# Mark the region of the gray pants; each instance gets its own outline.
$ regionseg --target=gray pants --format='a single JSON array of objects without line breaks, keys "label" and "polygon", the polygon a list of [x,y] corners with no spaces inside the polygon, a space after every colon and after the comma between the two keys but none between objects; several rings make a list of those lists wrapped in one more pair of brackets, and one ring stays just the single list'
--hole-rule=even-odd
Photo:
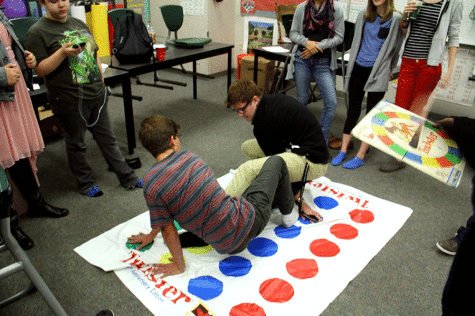
[{"label": "gray pants", "polygon": [[85,136],[87,129],[91,132],[101,151],[109,167],[117,176],[122,187],[135,186],[139,179],[128,165],[119,148],[113,131],[111,125],[107,109],[107,97],[91,101],[83,100],[80,108],[77,103],[71,103],[65,102],[58,97],[50,95],[49,100],[54,113],[65,133],[65,137],[66,149],[70,168],[78,183],[79,192],[83,194],[87,193],[94,185],[93,172],[85,156],[86,151]]},{"label": "gray pants", "polygon": [[242,196],[254,206],[256,210],[256,217],[253,225],[247,238],[232,254],[238,253],[246,249],[250,242],[261,233],[269,221],[271,214],[271,210],[275,207],[279,208],[282,214],[286,215],[291,213],[295,202],[288,171],[285,161],[280,156],[270,156],[263,165],[258,175],[244,192]]}]

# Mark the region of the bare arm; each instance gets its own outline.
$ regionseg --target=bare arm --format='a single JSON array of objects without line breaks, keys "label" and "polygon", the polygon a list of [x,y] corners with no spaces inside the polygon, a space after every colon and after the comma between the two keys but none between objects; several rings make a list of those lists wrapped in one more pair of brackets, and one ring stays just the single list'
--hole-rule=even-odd
[{"label": "bare arm", "polygon": [[152,270],[153,274],[162,274],[162,278],[171,275],[182,274],[185,270],[185,263],[182,249],[177,230],[173,223],[172,224],[162,227],[162,235],[167,246],[172,256],[172,263],[166,264],[155,264]]},{"label": "bare arm", "polygon": [[97,56],[97,63],[99,71],[100,71],[102,82],[104,82],[104,77],[102,69],[102,65],[101,60],[99,56]]},{"label": "bare arm", "polygon": [[445,88],[449,85],[451,76],[452,74],[455,63],[458,47],[449,47],[448,50],[448,67],[446,72],[440,83],[441,87]]}]

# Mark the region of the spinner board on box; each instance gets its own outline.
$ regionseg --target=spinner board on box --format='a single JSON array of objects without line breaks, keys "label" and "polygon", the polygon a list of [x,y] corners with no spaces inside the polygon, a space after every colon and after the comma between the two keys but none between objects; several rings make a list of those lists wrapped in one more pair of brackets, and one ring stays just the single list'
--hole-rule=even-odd
[{"label": "spinner board on box", "polygon": [[[411,112],[385,101],[381,101],[362,119],[352,131],[351,134],[361,140],[435,178],[453,187],[457,187],[460,182],[465,164],[465,160],[462,156],[457,144],[440,128],[434,127],[433,123]],[[417,148],[411,147],[409,144],[421,122],[423,125]]]}]

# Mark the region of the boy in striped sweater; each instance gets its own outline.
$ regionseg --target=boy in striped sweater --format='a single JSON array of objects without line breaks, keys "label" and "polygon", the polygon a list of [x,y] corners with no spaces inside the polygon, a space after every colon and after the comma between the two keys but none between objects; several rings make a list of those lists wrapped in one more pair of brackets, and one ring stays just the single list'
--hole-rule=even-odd
[{"label": "boy in striped sweater", "polygon": [[141,123],[139,137],[142,144],[156,159],[157,163],[153,165],[143,180],[144,184],[144,194],[150,213],[152,231],[149,233],[130,236],[128,243],[141,243],[139,249],[150,243],[160,232],[173,257],[171,264],[155,264],[152,270],[153,274],[162,274],[162,277],[183,273],[185,269],[185,263],[182,251],[182,245],[174,221],[178,222],[180,226],[212,246],[220,254],[236,254],[246,249],[252,239],[258,236],[269,222],[272,207],[278,207],[282,214],[282,226],[291,227],[296,221],[299,215],[296,207],[286,164],[283,159],[277,156],[269,157],[259,174],[241,196],[231,197],[222,189],[211,170],[203,160],[189,151],[183,151],[178,137],[179,125],[172,120],[156,115],[146,119]]}]

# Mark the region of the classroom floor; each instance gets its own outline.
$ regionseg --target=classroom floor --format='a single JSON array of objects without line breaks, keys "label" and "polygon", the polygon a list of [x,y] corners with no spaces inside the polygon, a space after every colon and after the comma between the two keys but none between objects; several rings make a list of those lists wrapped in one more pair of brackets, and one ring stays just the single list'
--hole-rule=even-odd
[{"label": "classroom floor", "polygon": [[[397,234],[321,315],[440,315],[440,299],[453,257],[441,253],[435,246],[435,242],[452,237],[459,226],[463,225],[472,213],[470,201],[472,169],[467,167],[459,188],[453,189],[410,167],[393,174],[384,174],[378,171],[379,165],[387,156],[373,147],[366,157],[366,165],[353,171],[330,166],[326,175],[330,180],[348,185],[378,197],[412,208],[413,214]],[[35,247],[27,252],[31,260],[60,303],[69,315],[90,316],[106,308],[112,309],[116,316],[151,315],[141,302],[131,293],[113,273],[106,273],[88,263],[72,250],[78,246],[146,210],[142,190],[127,191],[119,186],[115,175],[107,170],[107,166],[89,133],[87,156],[94,170],[97,183],[104,193],[103,197],[91,198],[76,193],[76,184],[68,167],[63,138],[48,140],[45,151],[38,158],[38,176],[41,183],[41,191],[50,204],[69,208],[70,215],[60,219],[33,218],[23,215],[20,219],[20,226],[35,242]],[[173,70],[159,72],[162,78],[188,82],[188,87],[175,86],[173,91],[133,85],[133,93],[144,97],[142,102],[134,101],[135,130],[143,119],[153,114],[163,114],[181,124],[181,145],[203,158],[218,178],[247,160],[240,150],[241,143],[252,137],[252,125],[225,107],[226,89],[226,76],[217,76],[214,80],[198,79],[198,100],[192,100],[192,78]],[[38,292],[33,294],[0,309],[0,315],[54,315]],[[122,98],[110,97],[109,111],[119,144],[123,152],[127,151]],[[20,273],[0,281],[0,300],[27,285],[27,278]],[[344,100],[341,94],[331,132],[340,137],[346,116]],[[152,156],[139,144],[134,155],[125,158],[140,157],[143,167],[135,171],[140,178],[154,161]],[[308,105],[313,113],[319,117],[323,103],[319,101]],[[1,253],[0,268],[14,261],[9,253]],[[299,311],[312,316],[312,303],[299,307]],[[143,75],[143,81],[151,81],[152,75]],[[350,159],[356,154],[356,148],[349,152]],[[338,153],[334,150],[329,150],[334,158]]]}]

